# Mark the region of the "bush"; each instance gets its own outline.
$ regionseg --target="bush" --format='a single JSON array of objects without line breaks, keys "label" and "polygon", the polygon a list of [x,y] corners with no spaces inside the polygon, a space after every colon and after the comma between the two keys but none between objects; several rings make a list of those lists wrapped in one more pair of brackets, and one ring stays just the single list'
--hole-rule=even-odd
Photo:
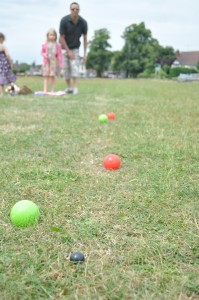
[{"label": "bush", "polygon": [[144,70],[143,72],[139,73],[137,77],[140,78],[154,78],[155,76],[156,75],[148,70]]},{"label": "bush", "polygon": [[197,70],[193,68],[192,69],[190,68],[181,67],[177,67],[175,68],[171,68],[169,72],[169,78],[178,77],[181,73],[185,74],[188,74],[197,73]]},{"label": "bush", "polygon": [[198,61],[196,66],[197,70],[198,72],[199,70],[199,61]]},{"label": "bush", "polygon": [[167,73],[163,70],[161,70],[159,74],[159,76],[161,79],[165,78],[169,78]]},{"label": "bush", "polygon": [[163,71],[168,75],[170,71],[171,67],[168,65],[164,64],[162,68]]}]

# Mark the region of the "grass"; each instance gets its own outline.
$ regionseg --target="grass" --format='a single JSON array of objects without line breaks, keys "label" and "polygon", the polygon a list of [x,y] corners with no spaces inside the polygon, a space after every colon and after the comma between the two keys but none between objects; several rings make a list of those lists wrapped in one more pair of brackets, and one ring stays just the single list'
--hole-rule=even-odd
[{"label": "grass", "polygon": [[[1,235],[0,250],[0,298],[4,300],[57,299],[98,299],[102,300],[131,299],[177,300],[199,299],[199,245],[198,232],[199,226],[198,211],[199,181],[198,154],[199,112],[198,83],[178,83],[173,81],[139,80],[112,80],[86,79],[79,82],[80,93],[74,96],[68,95],[63,97],[21,96],[6,96],[0,99],[0,183],[0,231]],[[39,207],[41,212],[40,222],[34,226],[21,229],[11,225],[9,214],[13,204],[23,199],[33,200]],[[106,171],[103,166],[103,158],[110,153],[119,154],[122,164],[118,171]],[[43,78],[18,78],[18,85],[24,84],[36,91],[42,90]],[[86,259],[83,264],[75,265],[68,260],[72,251],[84,252]],[[98,123],[98,114],[111,112],[116,112],[116,119],[105,124]],[[65,88],[63,80],[59,79],[57,83],[57,90]]]}]

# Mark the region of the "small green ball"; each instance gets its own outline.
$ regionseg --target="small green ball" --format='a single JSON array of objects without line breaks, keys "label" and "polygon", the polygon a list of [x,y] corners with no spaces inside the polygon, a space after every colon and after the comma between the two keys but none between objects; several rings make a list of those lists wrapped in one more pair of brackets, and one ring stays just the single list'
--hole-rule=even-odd
[{"label": "small green ball", "polygon": [[15,225],[19,227],[26,227],[30,225],[32,225],[39,220],[40,214],[40,212],[38,206],[33,202],[29,200],[21,200],[14,205],[11,210],[10,215],[11,222]]},{"label": "small green ball", "polygon": [[98,119],[100,123],[105,123],[109,120],[108,119],[107,115],[103,114],[102,114],[100,115],[99,115]]}]

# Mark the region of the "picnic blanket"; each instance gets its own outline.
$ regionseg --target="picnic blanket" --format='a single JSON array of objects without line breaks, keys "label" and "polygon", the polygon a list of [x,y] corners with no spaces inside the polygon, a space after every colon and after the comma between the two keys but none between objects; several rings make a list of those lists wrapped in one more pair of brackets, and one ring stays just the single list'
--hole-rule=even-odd
[{"label": "picnic blanket", "polygon": [[39,96],[62,96],[67,94],[63,91],[53,92],[49,92],[37,91],[39,92],[35,92],[34,95]]}]

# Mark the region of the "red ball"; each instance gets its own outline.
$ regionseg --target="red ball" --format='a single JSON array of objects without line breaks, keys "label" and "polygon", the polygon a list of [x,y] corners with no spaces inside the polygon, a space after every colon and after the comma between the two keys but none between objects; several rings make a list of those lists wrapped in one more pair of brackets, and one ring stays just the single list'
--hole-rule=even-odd
[{"label": "red ball", "polygon": [[120,168],[120,166],[121,162],[119,157],[117,155],[113,154],[111,154],[107,155],[104,159],[104,167],[109,170],[116,170]]},{"label": "red ball", "polygon": [[114,112],[111,112],[107,114],[109,120],[110,119],[115,119],[116,116]]}]

